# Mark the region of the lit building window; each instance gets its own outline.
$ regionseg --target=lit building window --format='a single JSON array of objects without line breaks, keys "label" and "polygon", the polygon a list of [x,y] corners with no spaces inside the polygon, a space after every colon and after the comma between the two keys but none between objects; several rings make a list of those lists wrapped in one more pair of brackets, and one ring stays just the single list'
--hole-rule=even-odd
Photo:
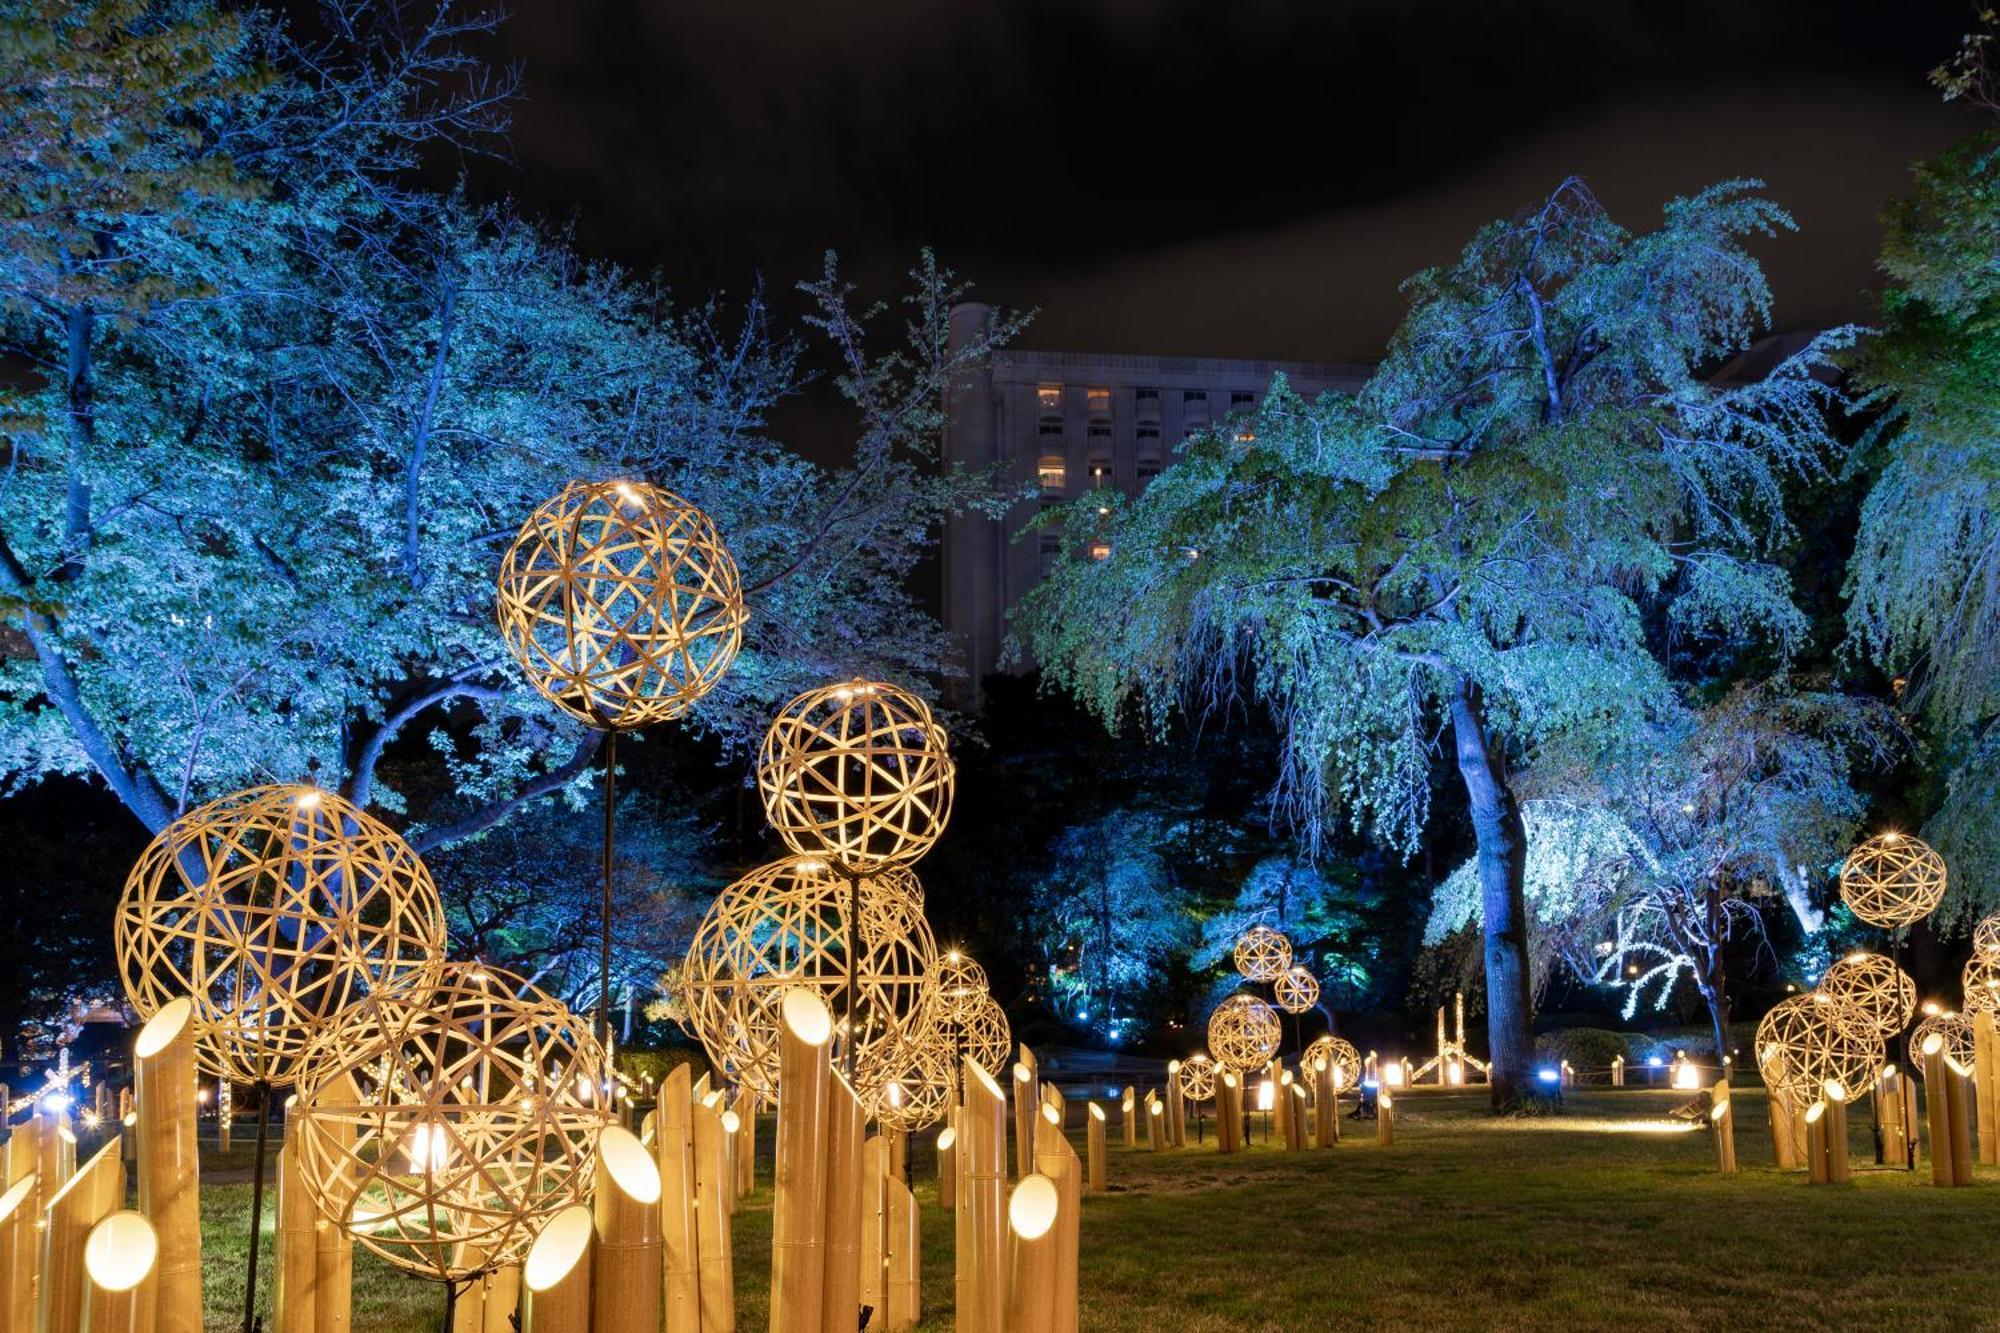
[{"label": "lit building window", "polygon": [[1092,418],[1107,419],[1112,415],[1111,390],[1106,387],[1091,387],[1086,390],[1087,411]]},{"label": "lit building window", "polygon": [[1092,543],[1090,547],[1090,558],[1096,561],[1108,559],[1111,554],[1111,546],[1109,542],[1100,540]]},{"label": "lit building window", "polygon": [[1062,410],[1062,386],[1058,384],[1044,384],[1037,387],[1039,410],[1044,414],[1060,414]]},{"label": "lit building window", "polygon": [[1065,460],[1059,455],[1041,457],[1038,469],[1038,476],[1041,490],[1044,498],[1060,498],[1064,492],[1066,479],[1066,469]]}]

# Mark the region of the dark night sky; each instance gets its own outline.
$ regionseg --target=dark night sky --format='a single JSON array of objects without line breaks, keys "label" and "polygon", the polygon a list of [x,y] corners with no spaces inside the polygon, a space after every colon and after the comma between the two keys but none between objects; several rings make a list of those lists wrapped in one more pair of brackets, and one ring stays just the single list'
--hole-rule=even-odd
[{"label": "dark night sky", "polygon": [[1865,316],[1881,201],[1904,188],[1907,165],[1973,128],[1971,114],[1941,105],[1922,72],[1948,55],[1970,18],[1960,0],[1487,1],[1411,0],[833,0],[519,0],[504,40],[527,77],[511,169],[477,169],[479,191],[514,193],[534,213],[575,220],[587,249],[660,271],[684,294],[719,286],[741,291],[753,270],[788,286],[832,246],[870,283],[891,282],[920,244],[932,244],[991,299],[1042,310],[1026,345],[1112,351],[1334,358],[1373,355],[1401,312],[1396,284],[1414,268],[1448,259],[1475,226],[1543,194],[1566,172],[1582,173],[1627,225],[1648,226],[1664,199],[1730,175],[1759,175],[1798,217],[1802,233],[1765,248],[1785,328]]}]

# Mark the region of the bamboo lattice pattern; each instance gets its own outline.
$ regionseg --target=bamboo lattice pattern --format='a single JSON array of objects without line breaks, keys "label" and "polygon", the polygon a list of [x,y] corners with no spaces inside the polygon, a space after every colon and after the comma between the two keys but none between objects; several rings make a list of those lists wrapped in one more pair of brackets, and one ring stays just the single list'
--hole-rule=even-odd
[{"label": "bamboo lattice pattern", "polygon": [[2000,1017],[2000,954],[1975,953],[1967,962],[1962,972],[1962,1012],[1969,1018],[1990,1010]]},{"label": "bamboo lattice pattern", "polygon": [[959,949],[953,948],[940,956],[931,983],[933,1002],[938,1020],[947,1023],[961,1023],[981,1006],[981,1001],[988,996],[988,980],[982,966]]},{"label": "bamboo lattice pattern", "polygon": [[1216,1071],[1215,1062],[1205,1053],[1197,1053],[1182,1062],[1178,1075],[1181,1094],[1190,1103],[1199,1103],[1211,1100],[1214,1094]]},{"label": "bamboo lattice pattern", "polygon": [[1975,1061],[1975,1031],[1973,1021],[1964,1015],[1950,1010],[1925,1016],[1911,1032],[1909,1046],[1916,1075],[1923,1078],[1925,1062],[1921,1054],[1928,1036],[1936,1034],[1944,1038],[1943,1054],[1963,1068],[1973,1068]]},{"label": "bamboo lattice pattern", "polygon": [[1335,1087],[1342,1091],[1351,1090],[1359,1084],[1362,1072],[1362,1058],[1357,1048],[1342,1038],[1327,1033],[1308,1045],[1301,1058],[1301,1063],[1307,1071],[1315,1073],[1321,1061],[1325,1061],[1334,1072]]},{"label": "bamboo lattice pattern", "polygon": [[1972,933],[1972,946],[1975,955],[1988,954],[2000,954],[2000,912],[1995,912],[1983,918],[1976,924]]},{"label": "bamboo lattice pattern", "polygon": [[1886,832],[1863,842],[1850,852],[1840,872],[1841,897],[1859,919],[1886,929],[1909,925],[1929,915],[1940,904],[1946,888],[1947,874],[1944,859],[1922,840],[1896,832]]},{"label": "bamboo lattice pattern", "polygon": [[1292,966],[1281,973],[1274,983],[1274,996],[1279,1007],[1291,1014],[1301,1014],[1313,1008],[1318,1002],[1320,995],[1320,985],[1310,970],[1302,966]]},{"label": "bamboo lattice pattern", "polygon": [[516,976],[479,964],[448,964],[435,988],[416,987],[375,994],[322,1034],[301,1083],[294,1113],[305,1183],[320,1213],[390,1264],[432,1279],[451,1281],[522,1260],[547,1218],[590,1197],[598,1135],[613,1120],[605,1091],[607,1063],[585,1020]]},{"label": "bamboo lattice pattern", "polygon": [[713,687],[739,651],[746,613],[737,566],[708,515],[673,493],[641,482],[576,482],[531,514],[504,558],[497,584],[496,612],[503,638],[535,689],[562,711],[598,729],[631,729],[681,717]]},{"label": "bamboo lattice pattern", "polygon": [[1252,982],[1274,982],[1292,965],[1292,950],[1288,938],[1274,928],[1261,924],[1251,927],[1234,945],[1234,960],[1239,973]]},{"label": "bamboo lattice pattern", "polygon": [[1833,963],[1822,976],[1817,987],[1819,992],[1852,1006],[1863,1015],[1885,1040],[1903,1031],[1915,1013],[1917,998],[1915,982],[1888,957],[1865,951],[1856,951]]},{"label": "bamboo lattice pattern", "polygon": [[978,1003],[956,1024],[954,1033],[961,1053],[988,1070],[1005,1068],[1014,1050],[1010,1025],[1004,1010],[990,994],[981,991]]},{"label": "bamboo lattice pattern", "polygon": [[904,1045],[884,1061],[884,1074],[881,1092],[870,1105],[875,1120],[883,1129],[915,1132],[937,1123],[953,1102],[953,1072],[957,1068],[956,1055],[949,1038],[935,1030],[922,1044]]},{"label": "bamboo lattice pattern", "polygon": [[1753,1042],[1758,1069],[1768,1087],[1792,1095],[1808,1105],[1820,1099],[1826,1081],[1838,1081],[1852,1098],[1870,1087],[1886,1059],[1886,1045],[1866,1014],[1824,994],[1817,992],[1788,998],[1770,1009],[1759,1024]]},{"label": "bamboo lattice pattern", "polygon": [[438,893],[421,859],[398,834],[335,794],[306,785],[252,788],[204,805],[175,820],[151,842],[128,876],[115,921],[115,945],[126,994],[143,1019],[184,995],[192,998],[198,1064],[208,1074],[247,1082],[294,1083],[317,1029],[378,988],[431,981],[444,955],[445,923]]},{"label": "bamboo lattice pattern", "polygon": [[1281,1026],[1276,1010],[1252,995],[1238,994],[1225,999],[1211,1014],[1207,1031],[1209,1051],[1215,1060],[1227,1068],[1245,1071],[1261,1066],[1276,1053],[1281,1039]]}]

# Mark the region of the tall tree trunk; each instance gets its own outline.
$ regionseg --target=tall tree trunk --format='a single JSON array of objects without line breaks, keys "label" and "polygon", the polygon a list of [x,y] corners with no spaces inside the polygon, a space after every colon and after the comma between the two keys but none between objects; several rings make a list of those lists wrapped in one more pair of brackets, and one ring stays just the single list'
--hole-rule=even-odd
[{"label": "tall tree trunk", "polygon": [[1708,925],[1704,958],[1706,976],[1702,989],[1715,1031],[1718,1065],[1723,1065],[1731,1053],[1728,1041],[1729,1011],[1730,1005],[1726,982],[1726,960],[1724,950],[1726,939],[1722,910],[1720,885],[1711,881],[1707,889],[1706,912]]},{"label": "tall tree trunk", "polygon": [[1477,847],[1477,870],[1481,891],[1492,1104],[1499,1109],[1533,1095],[1533,1008],[1527,944],[1528,923],[1525,902],[1525,832],[1523,819],[1499,758],[1490,745],[1467,681],[1460,681],[1451,699],[1451,710],[1458,768],[1468,794]]}]

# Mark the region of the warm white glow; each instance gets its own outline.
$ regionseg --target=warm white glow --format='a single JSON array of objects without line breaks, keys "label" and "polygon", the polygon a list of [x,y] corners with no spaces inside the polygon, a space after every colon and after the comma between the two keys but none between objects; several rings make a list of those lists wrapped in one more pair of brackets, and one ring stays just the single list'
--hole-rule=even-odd
[{"label": "warm white glow", "polygon": [[1149,1103],[1148,1111],[1150,1116],[1160,1116],[1163,1112],[1163,1104],[1156,1100]]},{"label": "warm white glow", "polygon": [[1848,1093],[1843,1083],[1837,1079],[1827,1079],[1823,1085],[1823,1090],[1828,1101],[1843,1103],[1848,1100]]},{"label": "warm white glow", "polygon": [[4,1221],[12,1215],[30,1195],[38,1182],[30,1175],[22,1178],[0,1196],[0,1221]]},{"label": "warm white glow", "polygon": [[187,1024],[192,1015],[193,1003],[190,997],[183,996],[162,1007],[143,1027],[138,1037],[135,1049],[136,1058],[145,1059],[152,1058],[167,1048]]},{"label": "warm white glow", "polygon": [[1941,1050],[1944,1044],[1944,1038],[1941,1033],[1933,1032],[1925,1037],[1922,1047],[1922,1053],[1926,1056],[1934,1054]]},{"label": "warm white glow", "polygon": [[1037,1240],[1047,1234],[1055,1222],[1059,1207],[1059,1196],[1055,1185],[1046,1175],[1028,1174],[1015,1186],[1009,1201],[1008,1210],[1010,1227],[1017,1237],[1030,1241]]},{"label": "warm white glow", "polygon": [[153,1225],[141,1214],[131,1211],[121,1211],[104,1218],[91,1231],[85,1245],[84,1263],[91,1282],[106,1291],[121,1292],[134,1288],[152,1272],[158,1257],[158,1239]]},{"label": "warm white glow", "polygon": [[435,1122],[416,1126],[408,1141],[407,1150],[411,1171],[420,1174],[432,1173],[448,1165],[452,1150],[448,1132],[443,1124]]},{"label": "warm white glow", "polygon": [[1702,1085],[1699,1071],[1691,1062],[1681,1061],[1674,1066],[1671,1085],[1675,1090],[1696,1090]]},{"label": "warm white glow", "polygon": [[1809,1124],[1815,1123],[1825,1114],[1828,1104],[1824,1101],[1817,1101],[1804,1112],[1804,1120]]},{"label": "warm white glow", "polygon": [[1017,1063],[1013,1067],[1012,1075],[1015,1082],[1024,1085],[1032,1079],[1033,1074],[1024,1063]]},{"label": "warm white glow", "polygon": [[951,1151],[955,1146],[957,1139],[956,1127],[947,1127],[941,1131],[936,1140],[936,1148],[940,1153]]},{"label": "warm white glow", "polygon": [[1399,1060],[1389,1060],[1381,1065],[1381,1081],[1385,1086],[1394,1088],[1403,1086],[1405,1073],[1403,1062]]},{"label": "warm white glow", "polygon": [[592,1213],[588,1207],[578,1204],[562,1210],[544,1228],[526,1257],[522,1280],[529,1291],[546,1291],[568,1276],[587,1252],[593,1231]]},{"label": "warm white glow", "polygon": [[608,1126],[602,1131],[599,1141],[600,1160],[611,1179],[625,1194],[643,1204],[655,1204],[661,1198],[662,1182],[659,1170],[652,1156],[636,1136],[621,1126]]},{"label": "warm white glow", "polygon": [[1267,1078],[1259,1083],[1257,1091],[1257,1110],[1266,1111],[1273,1109],[1275,1098],[1275,1090],[1272,1081]]},{"label": "warm white glow", "polygon": [[1710,1110],[1710,1120],[1718,1122],[1729,1112],[1729,1106],[1727,1101],[1717,1102]]},{"label": "warm white glow", "polygon": [[833,1030],[832,1015],[824,1000],[811,989],[795,987],[786,991],[781,1002],[781,1014],[786,1027],[795,1037],[813,1047],[823,1046],[831,1038]]},{"label": "warm white glow", "polygon": [[1088,1104],[1089,1113],[1092,1119],[1099,1122],[1106,1121],[1106,1116],[1104,1110],[1099,1104],[1092,1102]]}]

